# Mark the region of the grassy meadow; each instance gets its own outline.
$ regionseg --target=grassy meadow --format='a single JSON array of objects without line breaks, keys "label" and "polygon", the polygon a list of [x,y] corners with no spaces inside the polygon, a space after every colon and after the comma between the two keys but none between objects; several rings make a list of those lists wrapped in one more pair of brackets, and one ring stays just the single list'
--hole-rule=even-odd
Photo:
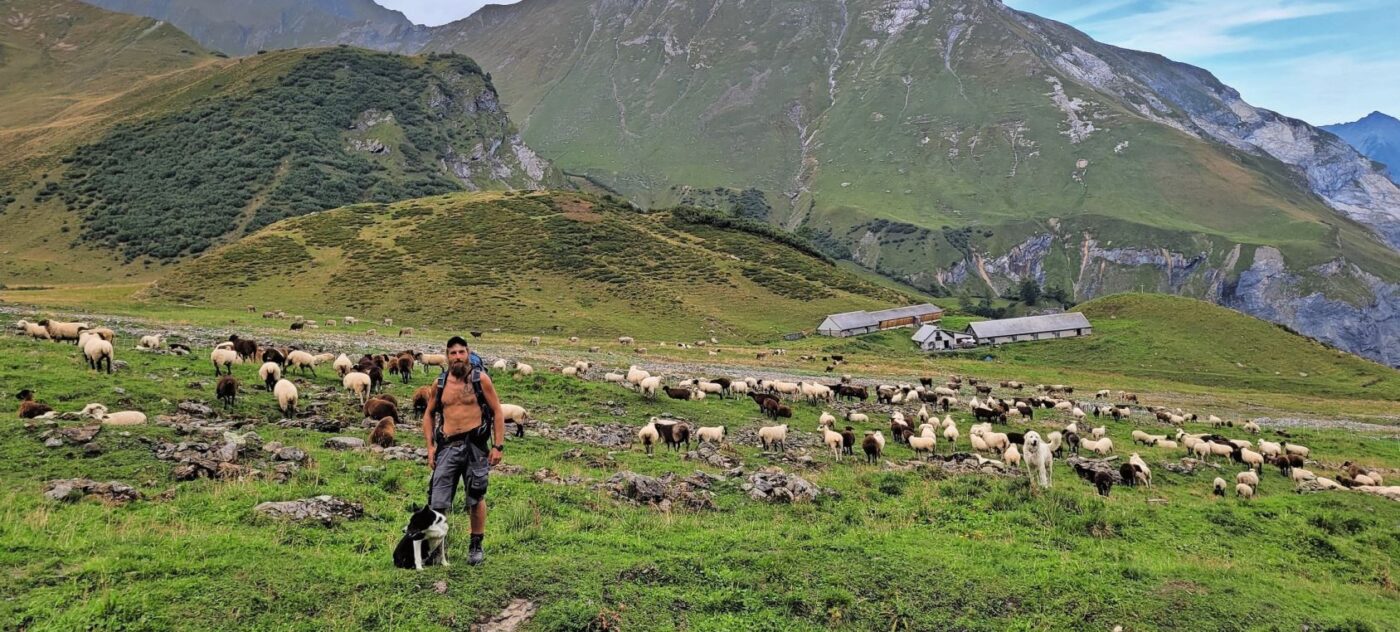
[{"label": "grassy meadow", "polygon": [[[234,367],[244,387],[231,417],[254,424],[260,438],[306,449],[314,461],[284,485],[264,480],[176,482],[142,439],[189,440],[165,426],[105,427],[96,438],[102,453],[91,457],[80,447],[48,448],[14,416],[0,428],[0,496],[0,620],[17,629],[464,629],[520,597],[540,607],[524,630],[779,629],[1210,629],[1391,629],[1397,608],[1394,560],[1400,555],[1400,503],[1357,493],[1294,494],[1292,483],[1268,469],[1254,501],[1211,497],[1210,482],[1217,474],[1232,480],[1236,465],[1181,476],[1161,466],[1182,456],[1180,450],[1141,449],[1156,479],[1154,489],[1116,487],[1106,500],[1057,460],[1051,490],[1032,490],[1024,478],[893,471],[811,450],[812,468],[774,461],[752,445],[732,441],[741,427],[766,425],[750,400],[648,401],[600,378],[639,358],[598,338],[570,346],[560,335],[531,348],[520,334],[488,334],[477,347],[486,355],[531,361],[539,371],[529,378],[493,375],[504,400],[526,406],[535,418],[557,428],[572,422],[639,426],[659,414],[730,428],[724,453],[743,461],[746,474],[772,462],[838,494],[807,504],[771,505],[749,499],[738,478],[714,485],[716,510],[662,510],[623,502],[589,486],[542,483],[530,475],[541,467],[601,482],[622,469],[649,475],[723,472],[660,449],[650,458],[638,447],[616,451],[539,436],[508,440],[505,463],[523,468],[520,474],[493,474],[485,565],[465,565],[466,516],[454,512],[455,565],[419,573],[394,569],[389,558],[410,507],[424,498],[426,466],[322,447],[328,433],[279,427],[274,397],[258,388],[255,364]],[[799,354],[845,351],[857,376],[948,375],[1065,377],[1083,393],[1098,388],[1137,388],[1146,404],[1165,402],[1234,419],[1258,403],[1319,417],[1360,405],[1373,423],[1393,423],[1395,372],[1380,367],[1377,399],[1303,384],[1274,392],[1268,380],[1230,388],[1134,374],[1113,349],[1084,351],[1107,358],[1101,373],[1047,358],[1054,343],[997,350],[998,361],[914,357],[887,335],[844,341],[810,339],[783,345],[790,353],[760,363],[742,346],[711,357],[702,349],[659,351],[644,358],[675,381],[687,366],[726,366],[711,372],[739,376],[765,368],[821,374]],[[186,358],[133,351],[135,337],[120,331],[116,356],[130,365],[111,377],[89,373],[71,346],[0,335],[0,381],[6,396],[25,387],[62,412],[95,401],[156,416],[189,399],[216,405],[207,345]],[[121,320],[134,330],[237,331],[348,353],[440,344],[440,332],[399,341],[342,331],[284,332],[254,314],[167,308],[144,320]],[[1313,447],[1317,473],[1334,476],[1345,459],[1400,473],[1400,442],[1390,433],[1299,427],[1290,440]],[[364,517],[330,526],[288,524],[255,517],[253,505],[321,494],[364,503]],[[43,481],[77,476],[133,484],[147,499],[116,507],[88,499],[66,505],[42,498]],[[320,415],[356,421],[343,435],[365,437],[357,405],[325,366],[316,378],[295,377],[304,402],[326,397]],[[1131,429],[1165,430],[1138,413],[1131,422],[1104,421],[1122,456],[1131,451]],[[560,361],[591,357],[601,362],[582,382],[546,370]],[[796,435],[813,437],[821,407],[800,403],[791,422]],[[391,379],[388,391],[402,399],[431,378],[419,371],[408,386]],[[862,405],[873,421],[857,429],[886,429],[888,406]],[[1068,416],[1047,412],[1028,425],[1043,432],[1062,427]],[[890,444],[884,458],[897,464],[914,457],[908,447]],[[421,435],[406,426],[398,435],[402,444],[421,445]],[[966,452],[969,413],[954,411]]]}]

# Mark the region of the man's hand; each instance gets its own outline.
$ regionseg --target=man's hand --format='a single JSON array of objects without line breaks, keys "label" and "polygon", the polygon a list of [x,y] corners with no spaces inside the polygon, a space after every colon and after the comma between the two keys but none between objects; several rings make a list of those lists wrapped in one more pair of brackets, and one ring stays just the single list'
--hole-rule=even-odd
[{"label": "man's hand", "polygon": [[490,452],[488,458],[488,463],[492,466],[498,465],[502,459],[503,455],[501,451],[496,449],[493,447]]},{"label": "man's hand", "polygon": [[428,450],[428,465],[430,470],[435,470],[435,463],[436,449],[431,446]]}]

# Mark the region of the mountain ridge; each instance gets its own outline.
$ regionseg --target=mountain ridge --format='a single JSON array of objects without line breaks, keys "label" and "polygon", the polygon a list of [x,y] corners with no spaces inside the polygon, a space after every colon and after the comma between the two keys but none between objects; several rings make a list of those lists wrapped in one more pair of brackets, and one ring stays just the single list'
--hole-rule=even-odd
[{"label": "mountain ridge", "polygon": [[1343,139],[1359,152],[1385,167],[1385,173],[1395,182],[1400,183],[1400,120],[1378,111],[1374,111],[1364,117],[1352,122],[1327,125],[1320,127]]}]

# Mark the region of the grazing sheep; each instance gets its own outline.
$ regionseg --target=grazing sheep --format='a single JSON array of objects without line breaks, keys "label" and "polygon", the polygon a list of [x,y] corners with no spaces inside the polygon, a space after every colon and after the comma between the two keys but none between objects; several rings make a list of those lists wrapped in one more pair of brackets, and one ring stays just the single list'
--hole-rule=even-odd
[{"label": "grazing sheep", "polygon": [[1130,455],[1128,463],[1132,466],[1137,482],[1144,483],[1150,488],[1152,487],[1152,474],[1150,469],[1143,459],[1135,452]]},{"label": "grazing sheep", "polygon": [[634,344],[635,340],[629,336],[622,336],[617,339],[619,344],[625,346]]},{"label": "grazing sheep", "polygon": [[699,427],[696,431],[697,442],[701,443],[709,442],[716,443],[722,443],[726,435],[726,426]]},{"label": "grazing sheep", "polygon": [[434,385],[430,384],[417,388],[412,395],[412,404],[416,419],[422,420],[426,412],[427,406],[434,394]]},{"label": "grazing sheep", "polygon": [[872,431],[866,433],[865,437],[862,442],[862,447],[868,464],[875,464],[882,454],[885,442],[881,431]]},{"label": "grazing sheep", "polygon": [[567,367],[563,367],[560,371],[561,375],[570,377],[574,377],[578,375],[578,371],[576,367],[569,366]]},{"label": "grazing sheep", "polygon": [[314,368],[316,361],[313,355],[305,351],[298,350],[294,350],[286,355],[286,365],[293,368],[300,368],[303,374],[309,369],[314,378],[316,375]]},{"label": "grazing sheep", "polygon": [[241,358],[235,351],[229,348],[215,348],[211,353],[211,360],[216,372],[216,376],[221,374],[220,370],[221,366],[230,376],[232,372],[231,366],[236,363],[241,363]]},{"label": "grazing sheep", "polygon": [[390,395],[377,395],[367,400],[363,406],[364,412],[366,417],[372,419],[390,419],[396,424],[402,423],[396,402]]},{"label": "grazing sheep", "polygon": [[113,349],[112,342],[99,338],[93,338],[88,340],[82,350],[90,368],[95,371],[101,371],[104,361],[108,375],[112,373]]},{"label": "grazing sheep", "polygon": [[218,380],[216,386],[216,396],[223,404],[225,411],[234,406],[239,385],[238,380],[231,375],[223,375]]},{"label": "grazing sheep", "polygon": [[[414,353],[415,360],[423,366],[424,372],[428,372],[428,366],[437,367],[445,371],[448,367],[448,361],[445,354],[432,354]],[[496,362],[501,366],[493,366],[493,368],[506,369],[503,359]]]},{"label": "grazing sheep", "polygon": [[367,401],[367,397],[372,385],[372,381],[369,375],[365,373],[357,371],[353,371],[343,376],[342,383],[344,388],[358,396],[363,405]]},{"label": "grazing sheep", "polygon": [[382,322],[383,326],[392,327],[394,322],[393,318],[385,317]]},{"label": "grazing sheep", "polygon": [[650,399],[655,399],[657,395],[657,391],[661,386],[661,376],[648,376],[641,380],[639,386],[640,394],[644,397]]},{"label": "grazing sheep", "polygon": [[293,383],[283,378],[275,384],[273,391],[277,398],[279,408],[285,416],[295,413],[299,395],[297,388]]},{"label": "grazing sheep", "polygon": [[539,346],[541,341],[540,336],[533,336],[528,340],[528,344],[532,346]]},{"label": "grazing sheep", "polygon": [[1237,483],[1235,488],[1237,497],[1248,500],[1253,498],[1254,494],[1254,487],[1245,483]]},{"label": "grazing sheep", "polygon": [[1310,448],[1297,444],[1292,444],[1285,442],[1282,445],[1283,449],[1286,454],[1292,454],[1300,456],[1305,459],[1309,457],[1310,453]]},{"label": "grazing sheep", "polygon": [[16,394],[16,399],[19,399],[18,417],[22,419],[32,419],[37,418],[46,414],[52,412],[52,408],[42,403],[33,400],[33,392],[29,389],[23,389]]},{"label": "grazing sheep", "polygon": [[1231,454],[1231,458],[1238,463],[1244,464],[1257,471],[1261,471],[1265,461],[1263,455],[1243,447],[1236,446]]},{"label": "grazing sheep", "polygon": [[760,428],[758,435],[761,442],[763,451],[768,451],[776,447],[785,453],[786,447],[786,439],[788,428],[788,424],[783,424],[776,426],[768,426]]},{"label": "grazing sheep", "polygon": [[81,333],[91,328],[86,322],[59,322],[48,319],[38,321],[38,325],[46,329],[48,339],[57,342],[72,341],[76,344],[79,340]]},{"label": "grazing sheep", "polygon": [[161,338],[159,335],[147,335],[141,337],[138,342],[138,348],[150,350],[160,349],[162,345]]},{"label": "grazing sheep", "polygon": [[836,417],[832,415],[827,411],[823,411],[819,418],[819,428],[834,426],[836,421]]},{"label": "grazing sheep", "polygon": [[1213,482],[1213,495],[1221,497],[1224,497],[1227,486],[1227,483],[1224,478],[1216,477]]},{"label": "grazing sheep", "polygon": [[1303,457],[1296,455],[1287,455],[1281,454],[1270,458],[1272,458],[1271,462],[1278,466],[1281,475],[1286,476],[1290,476],[1293,469],[1298,468],[1302,468],[1305,464]]},{"label": "grazing sheep", "polygon": [[333,363],[333,367],[339,376],[343,378],[354,368],[354,364],[350,360],[348,356],[343,353],[336,357]]},{"label": "grazing sheep", "polygon": [[1259,484],[1259,478],[1257,473],[1251,470],[1241,472],[1237,473],[1236,478],[1237,484],[1247,484],[1253,487],[1257,487]]},{"label": "grazing sheep", "polygon": [[1007,447],[1003,453],[1003,459],[1006,464],[1010,466],[1019,466],[1021,464],[1022,458],[1021,454],[1014,443]]},{"label": "grazing sheep", "polygon": [[232,345],[233,350],[237,352],[240,361],[246,362],[256,357],[258,346],[255,341],[242,339],[237,335],[233,333],[228,340]]},{"label": "grazing sheep", "polygon": [[415,332],[412,327],[403,327],[399,329],[398,334],[399,337],[408,336],[413,336]]},{"label": "grazing sheep", "polygon": [[1093,476],[1093,482],[1098,493],[1104,497],[1109,497],[1114,480],[1113,476],[1109,472],[1103,471],[1097,471]]},{"label": "grazing sheep", "polygon": [[396,424],[394,419],[390,417],[384,417],[379,419],[375,427],[369,437],[369,443],[383,448],[392,447],[395,443]]},{"label": "grazing sheep", "polygon": [[515,426],[515,437],[524,437],[524,423],[529,417],[528,411],[523,407],[518,405],[502,403],[501,406],[504,420],[512,422]]},{"label": "grazing sheep", "polygon": [[355,317],[351,316],[344,316],[341,320],[348,325],[353,325],[358,323],[359,319]]},{"label": "grazing sheep", "polygon": [[1282,454],[1282,446],[1280,443],[1270,442],[1261,438],[1259,441],[1259,452],[1266,457],[1272,457]]},{"label": "grazing sheep", "polygon": [[641,428],[638,432],[638,438],[642,443],[646,454],[653,455],[654,446],[661,439],[654,420]]},{"label": "grazing sheep", "polygon": [[1243,425],[1243,429],[1253,434],[1260,434],[1260,426],[1255,422],[1251,420],[1244,423]]},{"label": "grazing sheep", "polygon": [[1100,439],[1105,437],[1107,432],[1106,427],[1100,426],[1091,429],[1091,434],[1094,439]]},{"label": "grazing sheep", "polygon": [[272,392],[276,383],[280,381],[282,376],[281,370],[281,366],[274,362],[266,362],[259,368],[259,377],[263,381],[268,392]]},{"label": "grazing sheep", "polygon": [[532,375],[534,371],[533,367],[528,364],[516,361],[515,374],[520,377],[524,377]]}]

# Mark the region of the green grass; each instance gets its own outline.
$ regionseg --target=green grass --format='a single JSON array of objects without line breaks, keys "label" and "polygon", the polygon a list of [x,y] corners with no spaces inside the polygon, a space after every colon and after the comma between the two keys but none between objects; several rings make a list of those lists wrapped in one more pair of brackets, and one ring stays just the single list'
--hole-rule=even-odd
[{"label": "green grass", "polygon": [[[572,445],[536,437],[510,441],[506,459],[528,473],[493,476],[487,564],[411,573],[390,568],[389,555],[408,507],[422,499],[424,467],[320,448],[324,433],[276,429],[272,396],[246,387],[235,415],[252,420],[262,438],[306,448],[316,461],[288,484],[173,482],[139,437],[175,439],[165,427],[104,428],[97,458],[69,448],[45,449],[13,419],[1,432],[0,587],[9,598],[0,603],[0,618],[30,629],[322,629],[461,628],[519,596],[542,607],[529,629],[570,631],[613,616],[627,629],[1075,629],[1125,624],[1137,629],[1300,627],[1386,630],[1397,598],[1393,562],[1400,553],[1400,504],[1357,494],[1295,495],[1276,472],[1267,472],[1256,502],[1211,499],[1209,473],[1182,477],[1155,466],[1156,491],[1119,488],[1105,501],[1060,465],[1052,492],[1031,492],[1023,480],[885,472],[858,463],[831,464],[800,474],[841,494],[812,505],[772,506],[755,503],[729,484],[718,487],[716,512],[670,512],[622,504],[586,487],[563,487],[534,482],[527,474],[540,467],[601,479],[622,468],[652,475],[703,469],[663,452],[649,459],[636,450],[614,453],[615,465],[601,468],[561,457]],[[211,383],[205,349],[188,358],[139,354],[120,338],[118,357],[132,366],[112,377],[88,375],[71,346],[0,337],[0,383],[35,388],[42,399],[66,411],[95,400],[161,414],[185,397],[208,401],[213,393],[186,387],[193,378]],[[496,375],[499,392],[555,426],[571,421],[640,424],[652,414],[668,414],[734,427],[762,424],[749,401],[647,402],[615,387],[542,373],[523,381]],[[252,517],[256,502],[298,498],[326,492],[366,504],[366,517],[330,528],[276,524]],[[151,496],[173,488],[173,497],[111,508],[91,501],[58,506],[40,498],[43,480],[73,476],[127,481]],[[1348,458],[1387,468],[1400,466],[1396,440],[1343,431],[1300,430],[1297,439],[1332,464]],[[811,433],[819,408],[800,404],[795,428]],[[346,395],[336,394],[327,414],[359,418]],[[1125,451],[1130,424],[1109,424],[1110,433]],[[766,462],[752,447],[736,451],[751,469]],[[299,380],[304,395],[336,379]],[[419,374],[411,386],[390,386],[399,397],[428,379]],[[1149,463],[1176,456],[1165,451],[1145,450]],[[909,458],[908,448],[892,446],[889,458]],[[250,385],[254,366],[234,369]],[[967,414],[953,414],[966,433]],[[446,595],[431,587],[446,580]],[[418,445],[411,431],[399,438]]]}]

